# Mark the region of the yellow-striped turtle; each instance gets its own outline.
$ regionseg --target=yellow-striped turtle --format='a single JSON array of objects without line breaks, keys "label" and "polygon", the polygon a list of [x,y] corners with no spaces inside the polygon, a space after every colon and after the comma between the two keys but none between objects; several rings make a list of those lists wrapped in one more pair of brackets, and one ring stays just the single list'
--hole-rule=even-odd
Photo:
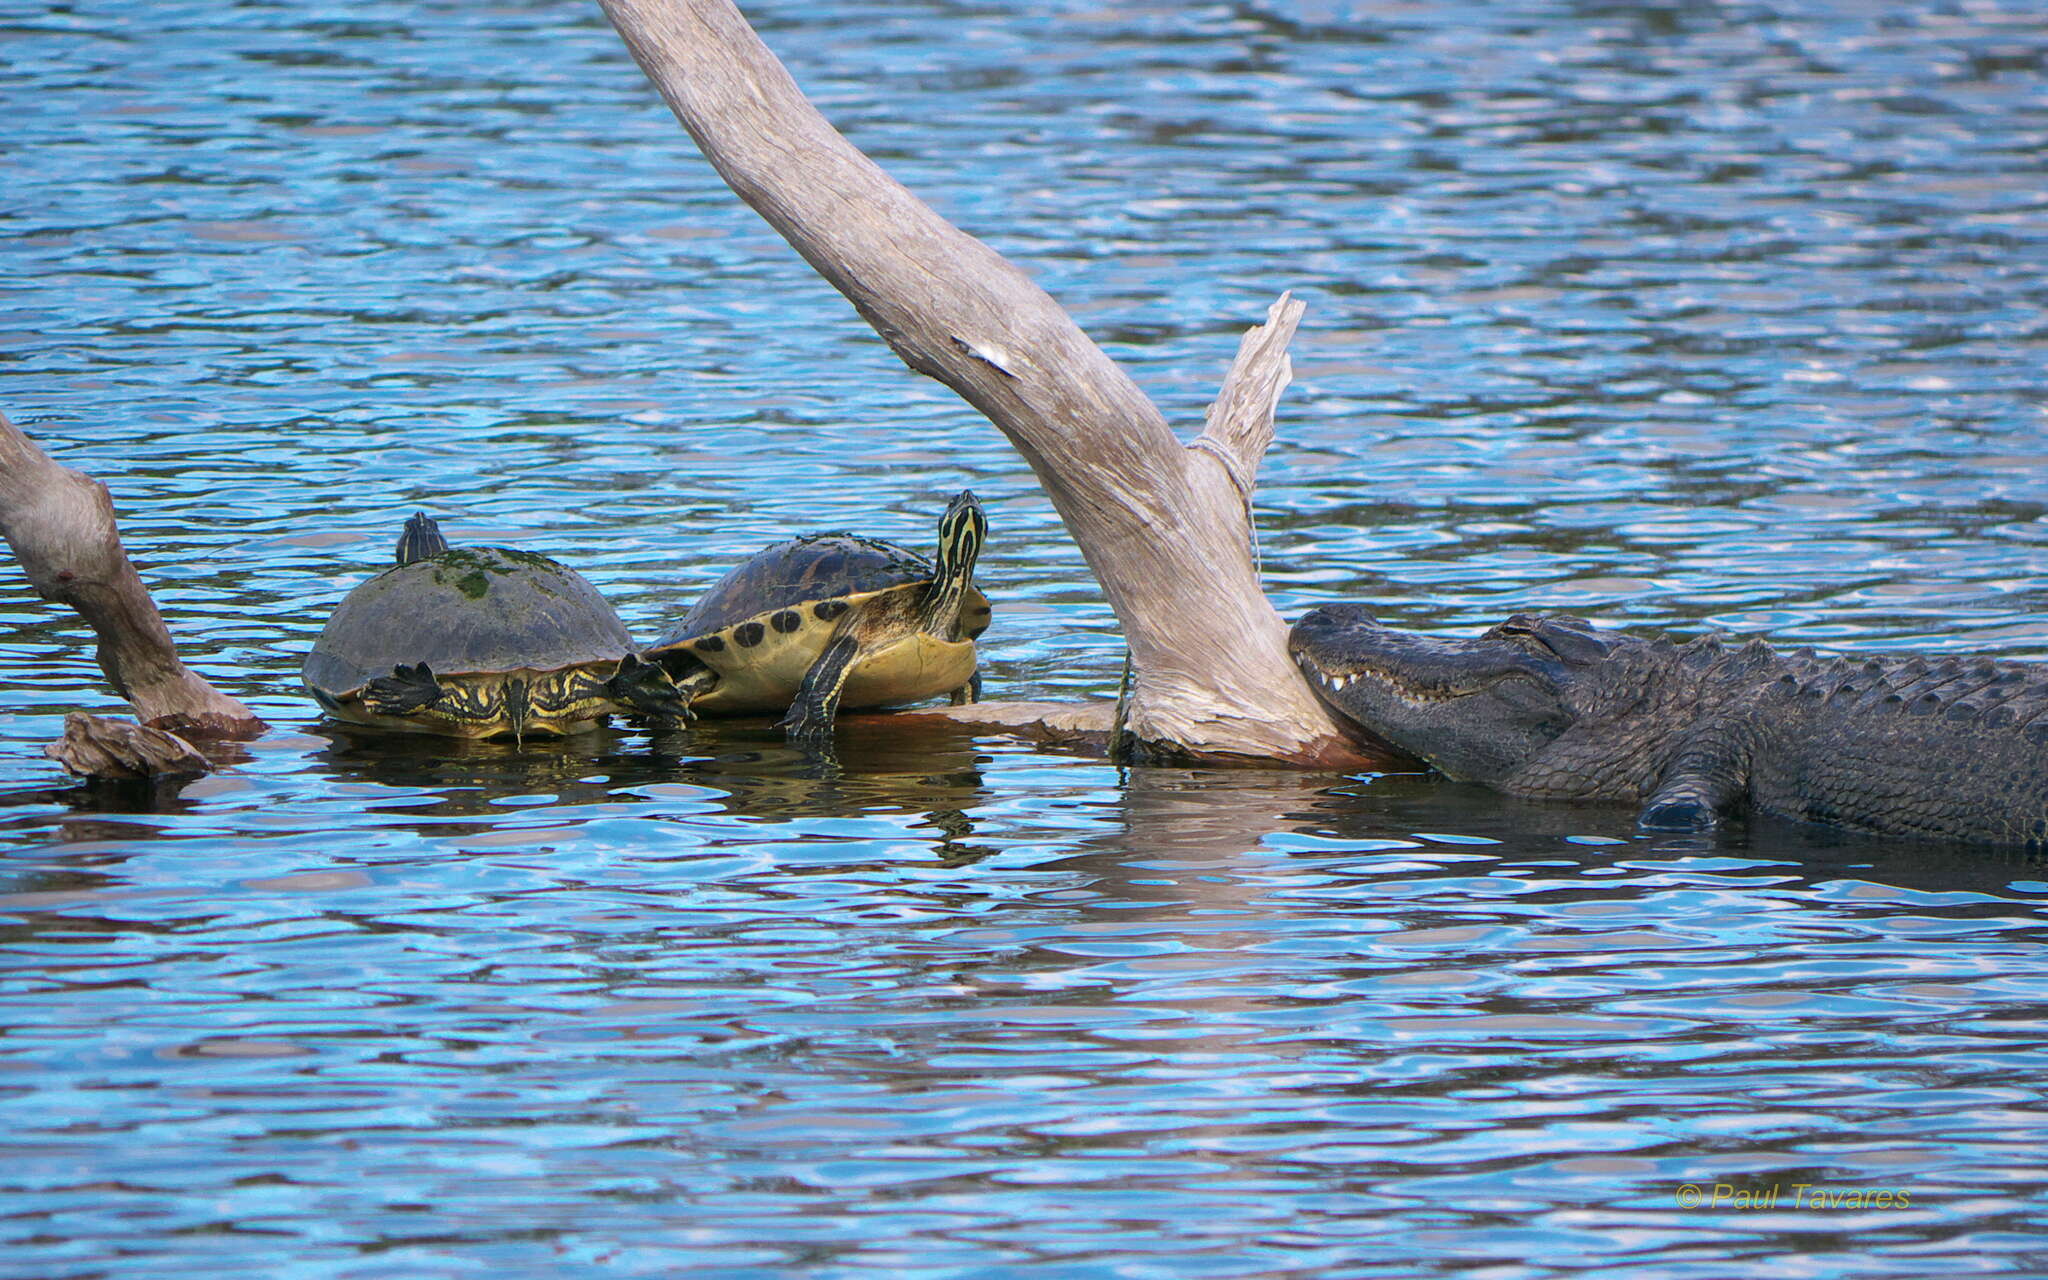
[{"label": "yellow-striped turtle", "polygon": [[474,738],[533,734],[566,735],[601,726],[613,712],[657,718],[686,717],[687,711],[665,670],[639,658],[618,615],[589,582],[548,557],[499,547],[450,548],[433,520],[421,512],[408,520],[397,547],[397,564],[356,587],[344,598],[304,662],[303,681],[324,710],[339,719],[375,727]]},{"label": "yellow-striped turtle", "polygon": [[975,640],[990,623],[989,601],[973,583],[973,567],[986,534],[986,520],[972,492],[962,492],[940,519],[936,562],[894,544],[845,534],[810,535],[770,546],[727,574],[647,653],[667,668],[693,713],[740,714],[788,708],[780,724],[797,740],[828,737],[838,708],[896,705],[948,693],[956,704],[978,698]]}]

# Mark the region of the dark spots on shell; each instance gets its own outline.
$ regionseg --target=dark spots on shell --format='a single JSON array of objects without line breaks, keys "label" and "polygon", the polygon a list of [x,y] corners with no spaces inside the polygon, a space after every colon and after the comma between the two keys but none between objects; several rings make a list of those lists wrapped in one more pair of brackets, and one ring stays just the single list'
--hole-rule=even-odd
[{"label": "dark spots on shell", "polygon": [[814,616],[822,621],[831,621],[846,612],[849,607],[846,602],[837,600],[830,600],[817,603],[813,609]]},{"label": "dark spots on shell", "polygon": [[802,622],[800,615],[796,611],[787,609],[776,612],[770,619],[770,623],[777,632],[784,633],[792,632],[798,629]]},{"label": "dark spots on shell", "polygon": [[758,622],[749,621],[735,628],[733,633],[735,641],[742,647],[752,647],[759,644],[765,635],[765,628]]},{"label": "dark spots on shell", "polygon": [[709,635],[695,642],[695,648],[702,652],[718,652],[724,650],[726,646],[722,637],[717,635]]}]

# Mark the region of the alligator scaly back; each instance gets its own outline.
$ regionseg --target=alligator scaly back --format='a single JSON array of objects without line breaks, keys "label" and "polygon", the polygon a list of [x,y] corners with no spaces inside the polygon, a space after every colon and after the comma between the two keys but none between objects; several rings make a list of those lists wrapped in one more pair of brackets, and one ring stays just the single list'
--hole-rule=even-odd
[{"label": "alligator scaly back", "polygon": [[1418,636],[1381,627],[1356,606],[1331,606],[1303,618],[1290,640],[1299,661],[1328,702],[1369,732],[1455,776],[1533,797],[1639,803],[1646,827],[1696,829],[1744,808],[1876,833],[2048,847],[2048,668],[1986,657],[1909,654],[1821,657],[1808,648],[1781,652],[1758,640],[1735,645],[1715,635],[1680,644],[1603,631],[1577,619],[1517,617],[1470,641]]}]

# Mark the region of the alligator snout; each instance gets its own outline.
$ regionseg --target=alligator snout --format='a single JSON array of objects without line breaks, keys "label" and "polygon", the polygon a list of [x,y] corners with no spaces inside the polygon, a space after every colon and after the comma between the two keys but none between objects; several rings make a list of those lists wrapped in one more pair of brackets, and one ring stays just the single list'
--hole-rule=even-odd
[{"label": "alligator snout", "polygon": [[1379,625],[1370,610],[1361,604],[1337,603],[1317,607],[1298,620],[1290,632],[1290,651],[1299,654],[1317,638],[1327,640],[1354,630],[1377,629]]}]

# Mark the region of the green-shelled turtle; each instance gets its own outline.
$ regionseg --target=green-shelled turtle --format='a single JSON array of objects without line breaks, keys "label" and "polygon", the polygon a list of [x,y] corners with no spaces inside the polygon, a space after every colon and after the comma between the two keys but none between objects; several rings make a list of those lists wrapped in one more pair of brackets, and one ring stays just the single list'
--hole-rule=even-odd
[{"label": "green-shelled turtle", "polygon": [[303,664],[303,681],[324,710],[342,720],[384,728],[475,738],[533,734],[568,735],[600,726],[614,713],[660,718],[685,717],[686,707],[663,668],[641,660],[614,609],[586,579],[546,556],[498,547],[451,548],[432,519],[420,513],[409,519],[397,546],[397,564],[354,588],[337,609]]}]

